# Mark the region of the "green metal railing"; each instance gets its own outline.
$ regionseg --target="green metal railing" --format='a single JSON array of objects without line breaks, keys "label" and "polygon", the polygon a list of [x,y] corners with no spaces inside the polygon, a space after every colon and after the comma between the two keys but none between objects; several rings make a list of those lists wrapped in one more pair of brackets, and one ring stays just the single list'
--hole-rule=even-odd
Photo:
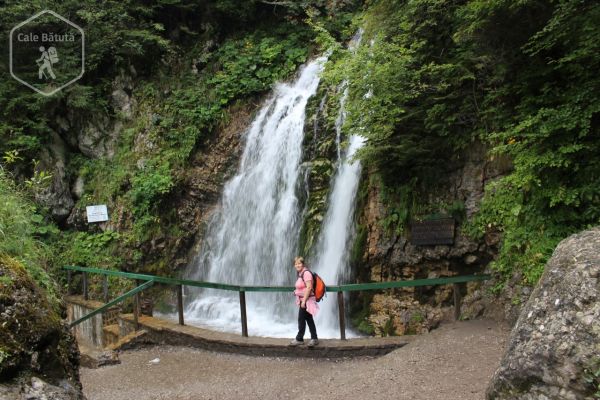
[{"label": "green metal railing", "polygon": [[[135,295],[134,318],[137,329],[139,312],[139,293],[156,283],[165,284],[177,287],[179,325],[184,325],[183,304],[183,286],[187,286],[225,290],[238,292],[240,299],[240,310],[243,337],[248,337],[245,292],[287,292],[295,290],[294,286],[258,286],[234,285],[173,278],[101,269],[72,266],[63,267],[68,271],[68,287],[70,287],[72,272],[83,273],[83,291],[84,299],[88,300],[88,274],[100,274],[104,276],[103,288],[105,305],[69,324],[73,327],[116,304],[130,297]],[[454,315],[455,319],[459,319],[461,298],[459,284],[490,279],[490,275],[468,275],[466,276],[459,276],[423,279],[357,284],[350,284],[334,286],[327,286],[327,292],[337,292],[337,297],[339,312],[340,338],[345,341],[345,312],[343,292],[376,290],[453,284]],[[108,297],[108,276],[114,276],[146,282],[109,302]]]}]

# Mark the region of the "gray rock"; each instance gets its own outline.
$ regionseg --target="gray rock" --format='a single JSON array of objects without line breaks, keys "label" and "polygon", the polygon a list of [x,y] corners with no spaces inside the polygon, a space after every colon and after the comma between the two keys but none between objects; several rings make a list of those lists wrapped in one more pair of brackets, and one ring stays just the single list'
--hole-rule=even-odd
[{"label": "gray rock", "polygon": [[121,112],[123,117],[130,118],[136,103],[135,99],[131,96],[134,86],[133,74],[134,76],[136,71],[131,71],[128,73],[122,69],[113,82],[112,86],[113,90],[111,96],[111,103],[115,112]]},{"label": "gray rock", "polygon": [[564,399],[593,399],[594,385],[586,380],[590,370],[600,369],[600,227],[571,236],[558,245],[539,282],[522,311],[511,334],[508,349],[488,388],[487,400]]},{"label": "gray rock", "polygon": [[93,353],[88,354],[84,353],[81,354],[80,366],[91,369],[96,369],[104,366],[120,364],[121,363],[117,351],[107,350],[99,354]]},{"label": "gray rock", "polygon": [[52,174],[52,179],[50,183],[47,187],[43,186],[34,188],[36,201],[50,209],[53,217],[60,221],[66,219],[69,215],[74,205],[74,201],[71,195],[66,172],[66,146],[63,140],[56,132],[51,132],[52,141],[48,148],[42,150],[38,166],[36,168],[36,172],[47,172]]},{"label": "gray rock", "polygon": [[73,185],[71,191],[75,198],[80,199],[83,195],[85,191],[85,184],[84,180],[82,176],[78,176]]},{"label": "gray rock", "polygon": [[78,400],[86,398],[78,390],[65,380],[61,382],[60,386],[55,386],[48,383],[37,377],[32,377],[31,380],[30,385],[24,385],[22,388],[22,395],[21,399],[32,400]]},{"label": "gray rock", "polygon": [[5,400],[86,400],[80,389],[74,386],[67,380],[62,380],[57,385],[53,385],[35,376],[28,379],[22,379],[17,382],[4,383],[0,384],[0,399]]},{"label": "gray rock", "polygon": [[122,123],[118,122],[112,121],[105,115],[100,115],[88,120],[83,123],[82,127],[78,130],[77,137],[77,141],[79,149],[83,154],[91,158],[111,158],[114,154],[116,141],[122,129]]},{"label": "gray rock", "polygon": [[468,255],[467,255],[464,260],[465,260],[465,264],[468,265],[474,264],[478,259],[479,258],[475,255],[472,254]]}]

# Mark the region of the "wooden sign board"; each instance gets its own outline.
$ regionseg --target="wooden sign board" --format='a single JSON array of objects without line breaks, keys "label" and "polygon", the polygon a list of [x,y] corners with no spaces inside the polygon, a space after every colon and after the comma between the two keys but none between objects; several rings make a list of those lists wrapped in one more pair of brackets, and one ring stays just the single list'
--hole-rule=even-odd
[{"label": "wooden sign board", "polygon": [[97,205],[95,206],[90,206],[86,207],[88,223],[104,222],[109,220],[108,216],[107,205]]},{"label": "wooden sign board", "polygon": [[416,245],[450,245],[454,244],[455,221],[454,218],[441,218],[443,219],[428,220],[420,222],[415,221],[411,223],[411,244]]}]

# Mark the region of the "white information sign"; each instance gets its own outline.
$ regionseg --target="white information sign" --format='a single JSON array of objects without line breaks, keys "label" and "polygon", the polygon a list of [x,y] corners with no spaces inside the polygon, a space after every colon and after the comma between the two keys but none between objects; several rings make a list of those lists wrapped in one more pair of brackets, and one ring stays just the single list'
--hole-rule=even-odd
[{"label": "white information sign", "polygon": [[109,220],[108,216],[107,205],[96,205],[94,206],[87,206],[86,209],[87,213],[88,223],[101,222],[107,221]]}]

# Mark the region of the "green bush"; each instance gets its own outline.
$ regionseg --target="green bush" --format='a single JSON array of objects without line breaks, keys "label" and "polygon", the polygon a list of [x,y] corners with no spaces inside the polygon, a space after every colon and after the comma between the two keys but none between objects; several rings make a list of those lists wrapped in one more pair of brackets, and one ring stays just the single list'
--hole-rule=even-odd
[{"label": "green bush", "polygon": [[[391,199],[383,223],[388,231],[401,232],[407,221],[421,214],[413,205],[414,199],[422,199],[419,194],[440,178],[435,174],[461,166],[464,151],[477,140],[489,146],[488,162],[498,158],[510,158],[514,169],[487,187],[481,209],[467,231],[479,237],[489,230],[501,231],[503,239],[499,256],[492,265],[503,281],[517,272],[526,284],[534,284],[542,273],[545,263],[560,240],[573,233],[600,223],[600,118],[600,78],[596,72],[600,67],[599,34],[600,3],[567,0],[558,2],[538,1],[507,2],[503,0],[462,2],[381,0],[370,5],[364,16],[365,33],[362,45],[355,56],[343,55],[337,58],[325,76],[335,83],[348,76],[350,80],[345,132],[363,134],[368,139],[358,156],[368,169],[381,177],[382,196]],[[459,203],[448,207],[447,212],[460,217],[464,212]]]},{"label": "green bush", "polygon": [[29,276],[34,279],[37,284],[46,291],[53,306],[58,307],[60,296],[55,282],[47,272],[52,268],[54,259],[53,249],[43,243],[41,239],[46,239],[57,232],[57,228],[46,219],[27,196],[25,191],[17,187],[6,174],[4,170],[0,165],[0,256],[5,256],[24,266]]},{"label": "green bush", "polygon": [[147,166],[136,174],[131,180],[131,189],[129,193],[132,203],[134,216],[139,217],[157,209],[160,205],[161,199],[173,189],[174,184],[168,164],[161,164],[157,166]]}]

